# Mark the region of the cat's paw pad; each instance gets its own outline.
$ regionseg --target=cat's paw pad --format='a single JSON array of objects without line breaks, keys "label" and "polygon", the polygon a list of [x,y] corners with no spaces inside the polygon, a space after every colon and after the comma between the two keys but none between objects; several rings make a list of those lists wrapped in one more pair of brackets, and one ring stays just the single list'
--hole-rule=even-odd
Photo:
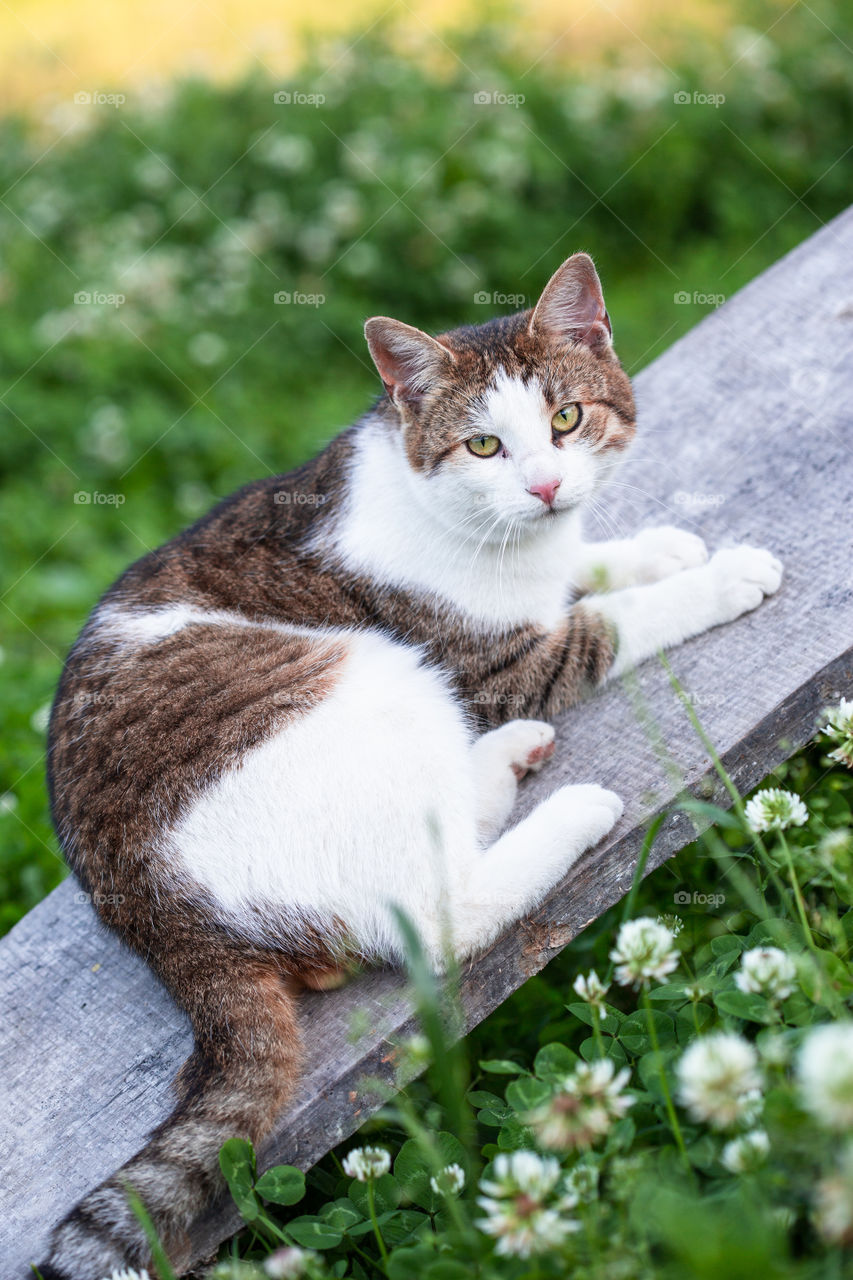
[{"label": "cat's paw pad", "polygon": [[537,772],[553,757],[555,749],[555,744],[553,740],[534,747],[527,754],[524,761],[524,769],[528,772]]},{"label": "cat's paw pad", "polygon": [[766,597],[775,593],[781,584],[783,571],[782,563],[769,551],[744,545],[717,551],[710,561],[709,568],[713,574],[722,613],[727,620],[732,620],[758,607]]},{"label": "cat's paw pad", "polygon": [[510,766],[519,780],[529,773],[537,772],[553,757],[555,748],[555,730],[549,723],[532,720],[517,720],[509,722],[494,732],[496,736],[500,736],[508,755]]},{"label": "cat's paw pad", "polygon": [[642,530],[633,540],[637,557],[636,580],[643,583],[655,582],[679,572],[705,564],[708,559],[708,550],[703,540],[699,536],[671,525]]}]

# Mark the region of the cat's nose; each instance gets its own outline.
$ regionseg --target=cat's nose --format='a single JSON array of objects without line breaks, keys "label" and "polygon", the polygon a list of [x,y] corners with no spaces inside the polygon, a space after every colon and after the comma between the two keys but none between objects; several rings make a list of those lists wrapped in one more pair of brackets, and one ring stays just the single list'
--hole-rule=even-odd
[{"label": "cat's nose", "polygon": [[561,481],[558,479],[534,484],[529,487],[528,492],[537,497],[548,506],[553,506],[555,496],[560,486]]}]

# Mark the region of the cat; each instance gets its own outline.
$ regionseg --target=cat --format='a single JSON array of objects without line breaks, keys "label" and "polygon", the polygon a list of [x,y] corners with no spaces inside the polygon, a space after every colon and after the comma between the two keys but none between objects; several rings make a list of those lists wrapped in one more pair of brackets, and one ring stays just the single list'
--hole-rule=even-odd
[{"label": "cat", "polygon": [[623,810],[619,797],[588,780],[558,790],[506,832],[520,777],[544,767],[555,746],[550,720],[585,694],[662,649],[753,609],[781,584],[781,565],[768,551],[741,546],[708,553],[698,536],[671,527],[649,529],[630,539],[588,545],[581,534],[583,504],[601,489],[636,434],[631,385],[613,350],[611,326],[593,261],[579,252],[553,275],[533,309],[433,336],[381,316],[366,322],[366,340],[384,387],[374,406],[312,461],[289,474],[249,484],[189,529],[130,567],[98,603],[67,660],[53,708],[49,740],[49,783],[55,824],[65,855],[108,926],[148,961],[192,1020],[196,1047],[177,1078],[178,1106],[141,1151],[76,1207],[55,1230],[44,1280],[100,1280],[116,1267],[151,1265],[146,1239],[126,1199],[126,1185],[136,1188],[178,1271],[188,1263],[187,1227],[220,1189],[217,1156],[223,1140],[238,1134],[258,1143],[284,1107],[300,1071],[298,992],[335,985],[353,962],[400,961],[401,945],[392,902],[416,923],[433,964],[473,955],[537,905],[580,855],[610,831]]}]

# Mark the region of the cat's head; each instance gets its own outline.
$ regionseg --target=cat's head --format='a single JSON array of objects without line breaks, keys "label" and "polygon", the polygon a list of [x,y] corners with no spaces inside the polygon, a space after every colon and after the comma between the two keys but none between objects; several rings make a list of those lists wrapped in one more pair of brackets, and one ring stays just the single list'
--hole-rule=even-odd
[{"label": "cat's head", "polygon": [[435,502],[437,513],[456,521],[477,510],[494,519],[496,533],[509,521],[534,528],[575,509],[598,489],[635,435],[635,410],[630,384],[612,348],[611,326],[591,257],[581,252],[569,258],[551,278],[534,309],[432,336],[397,320],[379,316],[366,321],[367,343],[386,390],[380,412],[401,434],[409,466],[419,481],[415,488]]}]

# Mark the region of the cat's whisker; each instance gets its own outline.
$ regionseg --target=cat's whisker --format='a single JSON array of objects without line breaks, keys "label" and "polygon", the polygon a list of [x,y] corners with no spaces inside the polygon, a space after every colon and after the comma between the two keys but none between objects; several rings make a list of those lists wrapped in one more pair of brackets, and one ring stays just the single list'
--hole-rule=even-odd
[{"label": "cat's whisker", "polygon": [[587,508],[604,530],[606,534],[612,537],[618,536],[620,532],[616,526],[612,516],[594,496],[590,496],[586,501]]},{"label": "cat's whisker", "polygon": [[500,523],[503,518],[499,513],[492,518],[487,517],[477,525],[477,527],[460,543],[460,547],[468,544],[474,540],[480,534],[483,529],[487,530],[479,542],[469,563],[469,567],[473,566],[474,562],[487,542],[490,540],[491,533]]},{"label": "cat's whisker", "polygon": [[642,486],[621,480],[617,479],[612,479],[607,481],[608,487],[612,486],[635,491],[643,496],[643,497],[660,501],[659,497]]},{"label": "cat's whisker", "polygon": [[505,553],[508,541],[516,526],[517,520],[513,516],[506,530],[500,548],[498,564],[498,587],[499,597],[503,600],[503,566]]},{"label": "cat's whisker", "polygon": [[687,513],[660,498],[642,487],[621,481],[609,481],[608,486],[612,485],[620,488],[625,491],[623,496],[626,501],[634,501],[637,505],[642,497],[646,502],[651,501],[669,514],[684,519]]},{"label": "cat's whisker", "polygon": [[492,532],[499,524],[503,518],[502,514],[498,513],[491,522],[486,532],[481,539],[468,566],[469,570],[473,568],[475,562],[483,548],[487,542]]},{"label": "cat's whisker", "polygon": [[523,523],[519,519],[514,536],[514,548],[516,559],[516,574],[519,574],[521,570],[521,549]]},{"label": "cat's whisker", "polygon": [[[454,525],[442,531],[442,536],[452,536],[455,532],[463,530],[469,525],[474,526],[460,539],[455,537],[454,541],[465,543],[473,540],[492,518],[491,512],[483,513],[479,509],[470,512]],[[492,524],[498,523],[504,518],[501,512],[497,514]]]},{"label": "cat's whisker", "polygon": [[479,509],[475,509],[469,512],[453,525],[438,530],[439,538],[457,540],[454,535],[459,531],[476,522],[477,526],[473,533],[469,533],[463,541],[471,539],[482,525],[479,523],[481,516],[484,522],[490,517],[487,512],[484,517]]}]

